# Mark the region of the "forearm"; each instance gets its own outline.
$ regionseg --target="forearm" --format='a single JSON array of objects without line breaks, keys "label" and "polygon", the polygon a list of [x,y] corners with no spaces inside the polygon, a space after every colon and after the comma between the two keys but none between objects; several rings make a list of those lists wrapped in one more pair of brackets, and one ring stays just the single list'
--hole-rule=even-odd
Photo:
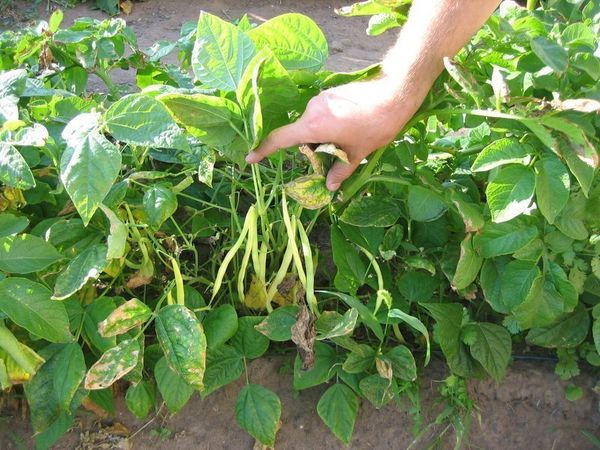
[{"label": "forearm", "polygon": [[[410,83],[411,87],[425,90],[420,94],[424,96],[443,69],[443,57],[453,57],[468,41],[471,37],[483,24],[499,4],[501,0],[414,0],[408,19],[401,31],[398,39],[383,61],[383,74],[396,89],[395,96],[402,96],[405,83]],[[414,84],[413,79],[419,82]]]}]

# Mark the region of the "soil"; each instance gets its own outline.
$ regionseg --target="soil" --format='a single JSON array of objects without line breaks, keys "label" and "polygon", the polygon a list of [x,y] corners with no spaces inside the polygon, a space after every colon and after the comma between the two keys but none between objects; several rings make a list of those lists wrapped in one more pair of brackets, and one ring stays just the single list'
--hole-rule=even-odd
[{"label": "soil", "polygon": [[[600,398],[592,389],[597,379],[589,373],[564,383],[553,374],[553,363],[518,361],[512,365],[504,381],[498,385],[491,380],[471,381],[468,389],[476,405],[470,430],[462,445],[467,448],[502,449],[590,449],[594,447],[581,431],[600,436]],[[122,396],[117,396],[115,416],[103,419],[84,411],[77,420],[76,425],[57,445],[58,449],[93,449],[130,448],[150,450],[168,448],[185,450],[198,449],[253,449],[255,442],[236,423],[234,414],[237,392],[243,384],[241,380],[216,392],[203,401],[197,395],[175,416],[156,415],[147,422],[137,421],[127,410]],[[324,31],[330,44],[329,68],[344,71],[356,70],[380,59],[395,38],[393,32],[375,38],[364,35],[366,20],[362,18],[346,19],[335,16],[334,9],[346,3],[338,1],[243,0],[237,1],[152,0],[134,4],[133,12],[126,19],[138,35],[141,47],[147,47],[159,39],[177,40],[181,24],[195,19],[201,9],[232,19],[247,13],[255,23],[286,12],[300,12],[313,18]],[[275,444],[277,449],[340,449],[345,448],[327,429],[316,413],[316,404],[325,387],[314,388],[298,393],[293,390],[288,357],[274,354],[249,363],[250,380],[276,391],[282,402],[282,425]],[[350,449],[405,449],[414,441],[410,404],[389,406],[378,411],[363,400]],[[422,388],[422,410],[425,416],[425,425],[432,422],[443,405],[437,404],[439,383],[447,376],[443,362],[435,361],[420,376]],[[32,447],[31,429],[26,416],[0,414],[0,450]],[[102,12],[91,10],[90,2],[65,11],[66,25],[81,16],[106,17]],[[571,381],[584,389],[584,397],[574,403],[565,399],[565,388]],[[432,425],[421,441],[415,443],[412,448],[420,449],[444,430],[445,426]],[[441,448],[454,448],[454,433],[450,430],[442,438]],[[131,83],[135,74],[131,72],[117,73],[117,82]],[[102,88],[100,80],[93,80],[98,88]],[[159,429],[165,430],[163,437],[157,436]]]}]

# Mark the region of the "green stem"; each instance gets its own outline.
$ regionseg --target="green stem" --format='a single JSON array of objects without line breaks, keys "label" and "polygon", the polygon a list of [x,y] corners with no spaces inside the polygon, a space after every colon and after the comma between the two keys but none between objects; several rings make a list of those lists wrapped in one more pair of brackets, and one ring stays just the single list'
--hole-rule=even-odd
[{"label": "green stem", "polygon": [[530,11],[532,11],[536,9],[537,4],[537,0],[527,0],[527,9]]}]

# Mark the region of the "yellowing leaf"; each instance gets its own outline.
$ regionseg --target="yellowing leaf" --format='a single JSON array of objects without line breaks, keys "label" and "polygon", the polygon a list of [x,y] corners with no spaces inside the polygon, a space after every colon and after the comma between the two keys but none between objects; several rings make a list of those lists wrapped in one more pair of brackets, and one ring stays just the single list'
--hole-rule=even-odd
[{"label": "yellowing leaf", "polygon": [[326,179],[323,175],[315,174],[311,174],[297,179],[285,185],[285,192],[302,206],[307,209],[318,209],[327,205],[333,200],[334,193],[328,190],[326,186]]},{"label": "yellowing leaf", "polygon": [[89,370],[86,376],[84,385],[87,390],[105,389],[134,369],[137,364],[140,351],[140,347],[137,339],[128,339],[105,352],[101,357]]}]

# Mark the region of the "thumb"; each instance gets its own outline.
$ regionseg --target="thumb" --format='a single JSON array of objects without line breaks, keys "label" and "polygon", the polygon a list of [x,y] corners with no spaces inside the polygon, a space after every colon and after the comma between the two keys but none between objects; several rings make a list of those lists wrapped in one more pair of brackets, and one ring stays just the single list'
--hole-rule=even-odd
[{"label": "thumb", "polygon": [[329,170],[327,176],[326,184],[327,188],[331,191],[335,191],[339,189],[342,182],[348,178],[356,169],[358,167],[358,163],[348,163],[341,161],[336,161],[333,165]]}]

